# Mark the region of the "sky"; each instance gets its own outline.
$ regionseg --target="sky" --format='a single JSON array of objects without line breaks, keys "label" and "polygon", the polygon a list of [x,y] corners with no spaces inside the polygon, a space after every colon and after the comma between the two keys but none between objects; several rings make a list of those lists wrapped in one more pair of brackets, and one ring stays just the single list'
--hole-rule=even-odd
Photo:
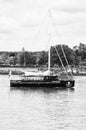
[{"label": "sky", "polygon": [[0,51],[21,51],[24,46],[25,50],[30,51],[47,50],[48,47],[52,45],[63,44],[65,44],[72,48],[73,46],[77,45],[81,42],[85,44],[86,44],[86,0],[0,0]]}]

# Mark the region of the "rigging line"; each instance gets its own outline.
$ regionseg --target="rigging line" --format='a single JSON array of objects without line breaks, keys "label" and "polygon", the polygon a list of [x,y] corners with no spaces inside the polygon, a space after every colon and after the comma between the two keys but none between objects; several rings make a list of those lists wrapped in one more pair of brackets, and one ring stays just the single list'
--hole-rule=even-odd
[{"label": "rigging line", "polygon": [[[60,61],[62,65],[62,66],[67,73],[67,71],[65,67],[62,61],[62,59],[61,59],[59,54],[55,46],[54,47],[55,49]],[[68,79],[69,78],[68,73],[67,74]]]},{"label": "rigging line", "polygon": [[44,25],[45,23],[46,25],[46,20],[45,22],[46,17],[45,15],[43,22],[42,20],[41,25],[40,23],[37,31],[35,35],[36,39],[39,35],[40,33],[41,35],[41,31]]},{"label": "rigging line", "polygon": [[[54,47],[56,51],[58,56],[63,68],[64,68],[67,73],[67,77],[69,78],[68,72],[67,71],[63,63],[57,50],[56,47]],[[57,31],[55,27],[54,21],[51,15],[51,12],[50,15],[49,15],[54,25],[54,27],[57,35]]]},{"label": "rigging line", "polygon": [[57,35],[58,33],[56,29],[56,25],[55,27],[56,24],[54,20],[51,15],[51,14],[50,12],[50,17],[54,26],[54,29],[56,33]]},{"label": "rigging line", "polygon": [[[57,33],[57,31],[55,27],[55,23],[51,15],[50,16],[50,17],[53,23],[55,31],[56,31],[56,35]],[[62,50],[63,54],[68,65],[69,66],[68,62],[66,58],[66,54],[65,56],[62,48]],[[65,67],[64,67],[66,71],[68,76],[69,76],[67,71]],[[72,72],[71,75],[73,78]]]},{"label": "rigging line", "polygon": [[[58,56],[63,68],[65,69],[64,65],[62,61],[58,52],[55,46],[54,47]],[[53,22],[54,22],[51,15],[51,10],[49,10],[49,16]]]},{"label": "rigging line", "polygon": [[[61,48],[65,59],[69,69],[70,69],[68,61],[66,55],[62,46],[61,44]],[[73,75],[71,71],[70,73],[72,78],[73,78]]]},{"label": "rigging line", "polygon": [[[62,45],[61,44],[61,48],[65,59],[69,69],[70,69],[68,61],[64,52]],[[56,32],[57,35],[57,31],[55,27],[55,23],[51,15],[51,18],[54,24],[54,28]],[[71,71],[71,76],[73,79],[73,75]]]},{"label": "rigging line", "polygon": [[63,68],[65,69],[64,65],[62,61],[58,52],[55,46],[54,47],[58,56]]},{"label": "rigging line", "polygon": [[[54,24],[54,22],[52,18],[51,14],[50,12],[49,16],[51,19]],[[58,50],[56,49],[55,47],[56,51]],[[51,10],[50,9],[50,11],[51,11]],[[57,53],[58,53],[58,52],[57,51]],[[63,65],[63,62],[62,63]],[[65,68],[65,67],[64,66],[64,68]]]}]

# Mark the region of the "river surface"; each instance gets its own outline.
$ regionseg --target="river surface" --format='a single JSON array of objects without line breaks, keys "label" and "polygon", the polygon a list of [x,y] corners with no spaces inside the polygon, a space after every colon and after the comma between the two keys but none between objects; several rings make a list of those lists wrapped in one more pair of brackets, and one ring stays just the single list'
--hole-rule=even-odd
[{"label": "river surface", "polygon": [[64,89],[66,90],[58,89],[15,89],[10,89],[9,81],[9,77],[6,75],[0,75],[0,130],[86,130],[86,77],[75,77],[76,83],[74,89]]}]

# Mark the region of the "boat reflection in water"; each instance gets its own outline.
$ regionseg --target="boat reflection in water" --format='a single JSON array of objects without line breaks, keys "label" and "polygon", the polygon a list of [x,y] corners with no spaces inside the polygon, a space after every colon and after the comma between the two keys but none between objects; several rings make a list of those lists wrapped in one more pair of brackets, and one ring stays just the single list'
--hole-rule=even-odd
[{"label": "boat reflection in water", "polygon": [[56,88],[52,88],[44,87],[45,88],[41,87],[40,88],[34,87],[29,88],[31,87],[10,87],[10,91],[17,91],[18,90],[19,91],[26,92],[30,91],[28,92],[38,91],[46,93],[55,93],[63,91],[63,92],[67,91],[70,92],[74,92],[76,90],[73,88],[64,88],[60,87],[62,88],[58,88],[54,87]]}]

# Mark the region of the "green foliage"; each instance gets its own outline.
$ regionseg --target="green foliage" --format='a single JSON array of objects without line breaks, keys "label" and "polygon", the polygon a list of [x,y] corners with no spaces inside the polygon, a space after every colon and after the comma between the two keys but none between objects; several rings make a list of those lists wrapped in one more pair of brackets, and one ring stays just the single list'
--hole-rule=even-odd
[{"label": "green foliage", "polygon": [[82,43],[80,43],[79,46],[76,47],[76,49],[74,49],[74,51],[76,55],[78,62],[79,65],[81,63],[79,62],[84,62],[84,61],[86,58],[86,45]]},{"label": "green foliage", "polygon": [[38,66],[42,65],[46,65],[48,61],[48,53],[44,51],[38,53],[38,57],[36,57],[36,63]]},{"label": "green foliage", "polygon": [[[67,62],[66,63],[65,56],[69,64],[72,65],[75,63],[76,60],[76,55],[73,50],[71,49],[67,45],[62,45],[62,47],[61,47],[61,45],[57,45],[57,46],[51,48],[51,64],[52,64],[52,67],[55,63],[58,64],[59,66],[61,66],[61,61],[60,61],[59,56],[60,56],[61,60],[62,60],[63,64],[65,66],[67,65]],[[56,50],[57,50],[58,54],[56,53]],[[63,51],[62,51],[62,48],[63,48]],[[64,55],[65,52],[65,55]],[[58,55],[58,54],[60,54]],[[55,48],[56,48],[56,49]]]},{"label": "green foliage", "polygon": [[[43,66],[47,66],[48,62],[48,52],[46,51],[34,52],[30,52],[26,51],[23,49],[25,51],[19,52],[0,52],[0,65],[7,65],[27,67],[32,67]],[[65,59],[65,57],[66,55],[67,60],[69,64],[70,65],[75,66],[73,65],[78,65],[82,62],[80,61],[85,61],[86,63],[86,45],[82,43],[80,43],[79,46],[76,46],[72,49],[70,48],[66,45],[61,45],[63,46],[59,45],[53,46],[51,48],[51,58],[50,56],[51,60],[51,67],[56,66],[54,65],[61,66],[62,66],[61,62],[59,58],[60,55],[60,57],[65,67],[67,64],[67,63]],[[64,56],[63,52],[64,50],[65,55],[65,56]],[[58,51],[59,56],[57,54]],[[63,51],[62,50],[63,47]],[[57,49],[57,53],[56,51]]]}]

